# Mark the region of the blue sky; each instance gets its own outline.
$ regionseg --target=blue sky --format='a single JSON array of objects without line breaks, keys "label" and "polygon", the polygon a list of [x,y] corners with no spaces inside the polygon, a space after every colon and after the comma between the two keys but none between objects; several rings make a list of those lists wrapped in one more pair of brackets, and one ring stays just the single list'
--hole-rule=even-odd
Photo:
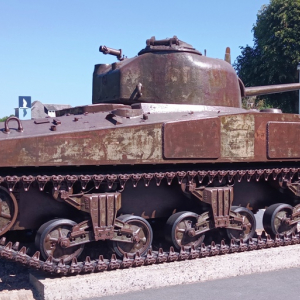
[{"label": "blue sky", "polygon": [[208,57],[224,58],[225,48],[229,45],[232,55],[232,62],[240,53],[239,46],[253,45],[252,27],[256,20],[257,13],[264,4],[268,4],[270,0],[208,0],[165,1],[161,0],[141,1],[131,0],[127,1],[115,0],[109,1],[105,0],[44,0],[0,0],[0,117],[12,114],[17,106],[19,96],[31,96],[33,101],[38,100],[46,104],[55,103],[75,106],[91,104],[92,84],[92,73],[95,64],[115,62],[114,58],[99,52],[99,45],[106,45],[113,48],[122,49],[124,54],[129,57],[135,56],[145,45],[145,41],[152,36],[161,39],[175,35],[180,39],[191,44],[202,53],[206,48]]}]

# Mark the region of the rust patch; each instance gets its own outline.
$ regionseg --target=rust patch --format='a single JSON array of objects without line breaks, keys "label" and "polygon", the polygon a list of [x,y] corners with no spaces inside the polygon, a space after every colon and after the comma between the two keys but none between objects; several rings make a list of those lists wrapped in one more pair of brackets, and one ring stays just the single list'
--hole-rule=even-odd
[{"label": "rust patch", "polygon": [[300,138],[300,123],[296,122],[268,122],[267,127],[268,137],[267,142],[268,140],[267,147],[267,154],[268,158],[273,159],[286,158],[284,159],[295,158],[300,158],[300,150],[299,146]]},{"label": "rust patch", "polygon": [[164,157],[169,159],[186,158],[206,158],[215,159],[220,156],[220,138],[219,134],[220,130],[220,122],[218,118],[211,118],[207,119],[191,120],[164,123]]}]

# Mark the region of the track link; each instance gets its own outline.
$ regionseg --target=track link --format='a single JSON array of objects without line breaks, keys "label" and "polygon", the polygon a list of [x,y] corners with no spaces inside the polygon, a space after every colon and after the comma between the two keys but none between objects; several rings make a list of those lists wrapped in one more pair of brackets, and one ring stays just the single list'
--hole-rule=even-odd
[{"label": "track link", "polygon": [[250,239],[246,244],[241,240],[237,243],[232,239],[230,244],[226,244],[223,239],[219,245],[212,241],[210,245],[203,244],[196,249],[193,247],[187,251],[183,246],[180,252],[175,252],[172,246],[167,253],[161,248],[157,251],[148,250],[147,255],[141,257],[138,251],[133,259],[129,258],[126,253],[122,260],[118,259],[114,253],[108,260],[100,254],[98,259],[92,260],[87,256],[83,262],[78,262],[76,258],[73,259],[70,265],[66,265],[62,260],[57,263],[53,262],[51,255],[46,261],[40,260],[40,254],[38,250],[32,257],[26,254],[27,250],[24,246],[19,250],[19,243],[7,242],[5,236],[0,239],[0,257],[12,261],[16,262],[33,269],[60,276],[67,276],[77,274],[82,274],[120,269],[124,269],[132,267],[137,267],[170,262],[195,259],[204,257],[228,254],[238,252],[251,251],[268,248],[291,245],[300,243],[300,238],[298,234],[294,234],[281,238],[277,236],[273,239],[268,235],[263,232],[257,239]]},{"label": "track link", "polygon": [[108,188],[112,188],[114,183],[119,183],[122,190],[127,182],[127,181],[131,180],[134,188],[143,179],[145,187],[149,186],[151,180],[154,179],[158,187],[163,179],[167,180],[168,185],[170,185],[175,177],[176,177],[180,185],[185,178],[190,183],[197,179],[200,185],[206,177],[210,185],[216,178],[221,183],[224,178],[227,178],[229,184],[235,181],[240,182],[244,179],[249,183],[253,177],[257,182],[262,178],[267,182],[270,176],[275,181],[280,174],[283,180],[290,180],[295,176],[300,180],[300,168],[275,168],[271,169],[252,169],[230,170],[218,170],[186,171],[166,172],[122,174],[74,175],[40,175],[34,176],[30,175],[16,176],[18,175],[0,177],[0,184],[5,183],[10,192],[13,192],[17,183],[22,183],[24,190],[28,191],[33,182],[37,182],[40,191],[43,191],[45,186],[48,182],[52,183],[55,191],[63,180],[66,182],[70,190],[76,181],[80,181],[82,190],[85,190],[89,182],[93,182],[96,190],[100,187],[101,184],[107,184]]}]

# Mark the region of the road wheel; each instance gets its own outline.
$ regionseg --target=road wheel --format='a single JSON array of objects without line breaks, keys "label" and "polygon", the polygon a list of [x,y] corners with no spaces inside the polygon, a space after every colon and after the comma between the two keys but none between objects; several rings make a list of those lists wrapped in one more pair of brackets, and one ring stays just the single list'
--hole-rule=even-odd
[{"label": "road wheel", "polygon": [[193,229],[198,220],[198,216],[196,213],[185,211],[176,213],[169,217],[166,224],[165,229],[165,239],[169,242],[179,251],[183,245],[186,249],[192,248],[192,244],[196,248],[201,245],[206,235],[203,234],[195,236],[191,236],[189,229]]},{"label": "road wheel", "polygon": [[50,256],[52,256],[54,262],[59,262],[62,258],[66,264],[71,261],[75,257],[77,258],[82,252],[84,248],[84,244],[78,245],[71,247],[66,248],[65,245],[69,242],[68,236],[73,226],[77,224],[77,223],[71,220],[65,219],[56,219],[48,222],[42,225],[39,229],[36,235],[35,242],[36,247],[40,250],[42,257],[46,260]]}]

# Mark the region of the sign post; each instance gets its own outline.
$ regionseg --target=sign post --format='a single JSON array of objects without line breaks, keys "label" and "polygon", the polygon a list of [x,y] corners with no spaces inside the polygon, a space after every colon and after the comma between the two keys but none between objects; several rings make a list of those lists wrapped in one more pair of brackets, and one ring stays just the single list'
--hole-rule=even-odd
[{"label": "sign post", "polygon": [[31,97],[29,96],[19,96],[19,119],[22,120],[26,120],[31,119]]}]

